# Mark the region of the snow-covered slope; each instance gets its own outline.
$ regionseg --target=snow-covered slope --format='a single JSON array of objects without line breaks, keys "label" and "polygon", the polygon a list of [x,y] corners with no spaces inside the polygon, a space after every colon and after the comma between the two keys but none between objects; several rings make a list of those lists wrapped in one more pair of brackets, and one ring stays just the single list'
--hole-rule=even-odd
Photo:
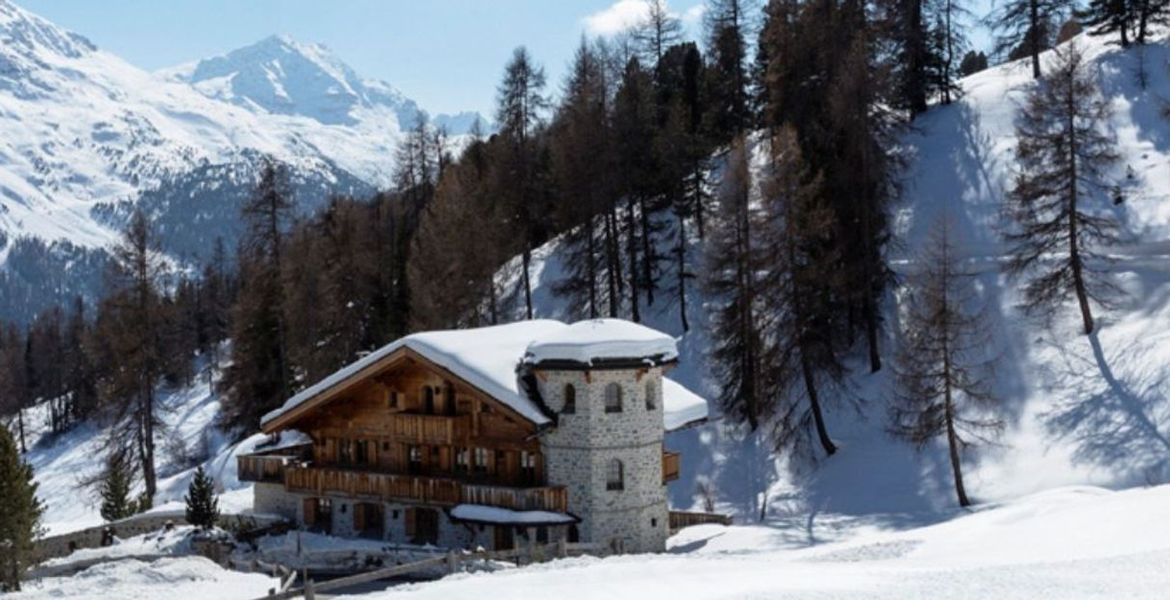
[{"label": "snow-covered slope", "polygon": [[[1002,398],[1007,429],[998,446],[981,448],[965,455],[968,492],[982,501],[1007,499],[1058,486],[1081,484],[1121,487],[1170,481],[1170,122],[1160,112],[1170,93],[1170,44],[1163,38],[1145,48],[1148,89],[1136,85],[1138,50],[1124,51],[1101,38],[1077,37],[1115,113],[1107,128],[1116,133],[1122,157],[1109,174],[1127,197],[1119,207],[1106,198],[1095,198],[1095,209],[1116,213],[1129,235],[1112,268],[1127,295],[1112,309],[1098,309],[1100,331],[1091,338],[1077,333],[1072,305],[1050,324],[1027,317],[1018,309],[1020,285],[999,272],[1005,250],[999,240],[1001,200],[1012,175],[1015,109],[1033,82],[1025,64],[1006,64],[965,79],[963,100],[927,112],[903,138],[911,154],[903,200],[896,208],[897,240],[889,259],[903,275],[914,269],[913,259],[936,217],[945,211],[956,222],[964,253],[980,273],[979,289],[991,309],[994,348],[1001,356],[995,389]],[[934,514],[954,506],[949,466],[942,448],[930,447],[921,453],[885,434],[886,399],[891,396],[888,368],[872,376],[858,363],[844,388],[833,393],[862,400],[861,413],[846,409],[829,410],[829,432],[842,450],[814,467],[791,465],[765,441],[719,423],[669,436],[667,446],[683,452],[682,478],[671,485],[671,502],[682,509],[700,505],[695,485],[709,481],[719,497],[720,509],[754,520],[765,494],[771,512],[823,511],[857,515],[880,513]],[[683,334],[674,297],[674,282],[668,277],[654,306],[641,306],[644,323],[679,337],[680,366],[671,377],[712,399],[720,390],[708,367],[709,332],[704,298],[697,286],[689,287],[689,332]],[[564,273],[559,240],[535,252],[532,276],[538,317],[564,318],[574,308],[551,292]],[[897,292],[886,300],[887,335],[882,344],[889,359],[896,346]],[[516,286],[519,262],[501,271],[503,285]],[[688,251],[698,269],[703,244],[693,239]],[[671,257],[673,240],[668,240],[661,253]]]}]

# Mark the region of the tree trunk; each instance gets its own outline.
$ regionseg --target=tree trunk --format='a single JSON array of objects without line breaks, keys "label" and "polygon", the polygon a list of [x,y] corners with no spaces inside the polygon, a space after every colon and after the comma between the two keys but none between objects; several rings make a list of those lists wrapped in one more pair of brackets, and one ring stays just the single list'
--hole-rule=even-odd
[{"label": "tree trunk", "polygon": [[533,310],[530,277],[531,250],[527,243],[522,254],[522,277],[525,295],[526,319],[530,320],[533,319]]},{"label": "tree trunk", "polygon": [[811,366],[807,360],[804,348],[802,346],[800,359],[802,375],[810,405],[815,427],[819,441],[828,456],[834,455],[837,449],[828,434],[815,384],[815,379],[812,372]]},{"label": "tree trunk", "polygon": [[589,315],[592,320],[598,317],[597,294],[596,253],[595,246],[594,225],[595,217],[590,216],[585,224],[587,239],[587,266],[586,264],[589,305]]},{"label": "tree trunk", "polygon": [[1041,76],[1041,71],[1039,55],[1041,51],[1040,46],[1039,30],[1040,24],[1039,5],[1039,0],[1030,0],[1029,6],[1030,12],[1030,27],[1028,33],[1032,62],[1034,79],[1039,79]]},{"label": "tree trunk", "polygon": [[950,459],[953,472],[954,482],[956,492],[960,506],[965,507],[970,506],[970,501],[966,493],[961,470],[959,441],[954,423],[954,409],[953,405],[951,387],[948,380],[946,387],[945,396],[946,408],[945,406],[947,431]]},{"label": "tree trunk", "polygon": [[653,306],[654,300],[654,286],[653,274],[655,250],[650,230],[649,216],[644,199],[639,198],[640,224],[642,235],[641,241],[643,257],[643,274],[642,281],[647,300],[648,306]]},{"label": "tree trunk", "polygon": [[877,311],[872,299],[867,295],[864,300],[863,307],[871,372],[877,372],[881,370],[882,364],[879,349],[878,320]]},{"label": "tree trunk", "polygon": [[627,223],[627,240],[626,240],[630,279],[631,319],[635,322],[640,322],[639,297],[639,283],[637,259],[637,243],[635,231],[634,204],[632,200],[627,203],[626,219]]},{"label": "tree trunk", "polygon": [[1070,163],[1068,177],[1070,182],[1069,203],[1068,212],[1069,216],[1068,227],[1070,259],[1074,286],[1082,317],[1084,333],[1088,335],[1093,332],[1094,324],[1083,274],[1083,265],[1079,250],[1078,229],[1078,186],[1077,143],[1075,125],[1072,115],[1076,114],[1073,105],[1074,99],[1070,92],[1068,109],[1069,121],[1067,125],[1069,134],[1069,151]]},{"label": "tree trunk", "polygon": [[153,398],[153,382],[148,380],[145,384],[146,389],[143,396],[144,406],[140,407],[142,422],[142,463],[145,491],[145,495],[152,504],[157,486],[154,459],[154,447]]},{"label": "tree trunk", "polygon": [[679,314],[682,328],[684,332],[689,331],[689,324],[687,314],[687,307],[685,283],[686,278],[685,269],[686,234],[685,225],[685,219],[683,213],[677,213],[678,239],[678,243],[676,248],[677,268],[677,290],[679,306]]},{"label": "tree trunk", "polygon": [[605,218],[606,254],[608,267],[607,271],[609,316],[616,319],[619,315],[621,281],[622,283],[618,245],[616,237],[616,222],[615,207],[607,211]]},{"label": "tree trunk", "polygon": [[18,420],[18,429],[21,452],[23,454],[27,453],[27,450],[25,438],[25,430],[23,416],[23,408],[17,408]]}]

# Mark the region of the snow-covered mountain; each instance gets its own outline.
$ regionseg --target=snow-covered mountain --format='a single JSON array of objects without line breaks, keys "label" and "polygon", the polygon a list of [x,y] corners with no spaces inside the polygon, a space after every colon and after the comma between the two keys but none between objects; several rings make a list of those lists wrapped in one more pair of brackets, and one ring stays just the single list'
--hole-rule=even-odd
[{"label": "snow-covered mountain", "polygon": [[183,261],[206,255],[217,236],[230,243],[238,231],[238,204],[252,188],[261,156],[271,156],[288,165],[300,209],[310,212],[332,194],[366,195],[390,184],[395,143],[421,109],[389,84],[363,79],[321,45],[300,44],[286,37],[272,37],[228,54],[155,73],[139,69],[87,40],[5,0],[0,2],[0,319],[27,319],[40,309],[78,293],[96,294],[104,253],[132,206],[140,203],[154,216],[164,234],[164,249]]}]

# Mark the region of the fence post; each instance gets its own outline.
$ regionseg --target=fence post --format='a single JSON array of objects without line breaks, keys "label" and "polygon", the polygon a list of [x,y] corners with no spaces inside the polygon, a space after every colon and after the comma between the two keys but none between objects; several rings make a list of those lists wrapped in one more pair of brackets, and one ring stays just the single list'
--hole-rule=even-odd
[{"label": "fence post", "polygon": [[556,549],[558,558],[565,558],[567,555],[567,545],[566,538],[563,536],[559,537],[556,543],[558,549]]},{"label": "fence post", "polygon": [[458,558],[454,550],[448,552],[446,559],[447,565],[448,573],[453,574],[457,572]]},{"label": "fence post", "polygon": [[[305,581],[304,590],[304,596],[305,600],[315,600],[315,594],[313,582],[312,580],[306,577]],[[307,575],[307,569],[306,572]]]}]

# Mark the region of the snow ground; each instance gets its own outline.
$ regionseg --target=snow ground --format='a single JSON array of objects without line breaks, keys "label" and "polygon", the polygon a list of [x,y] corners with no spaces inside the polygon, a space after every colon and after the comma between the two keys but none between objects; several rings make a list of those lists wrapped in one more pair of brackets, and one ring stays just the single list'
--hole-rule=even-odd
[{"label": "snow ground", "polygon": [[[513,600],[556,598],[565,600],[626,597],[689,599],[787,598],[845,599],[854,598],[1164,598],[1170,581],[1170,486],[1116,492],[1090,487],[1063,488],[980,509],[939,523],[899,530],[892,520],[871,519],[844,523],[832,517],[824,524],[813,518],[778,519],[762,526],[700,526],[689,528],[672,538],[668,554],[568,559],[514,570],[451,576],[437,582],[414,584],[360,597],[364,599],[387,598],[449,599],[503,597]],[[844,539],[822,543],[823,537]]]},{"label": "snow ground", "polygon": [[94,600],[128,600],[132,599],[153,600],[159,598],[182,598],[186,600],[218,600],[261,597],[271,588],[280,586],[278,580],[262,574],[251,574],[225,570],[208,559],[194,556],[163,558],[151,562],[129,559],[97,565],[68,578],[48,578],[38,581],[25,582],[23,591],[5,596],[14,600],[72,598]]}]

